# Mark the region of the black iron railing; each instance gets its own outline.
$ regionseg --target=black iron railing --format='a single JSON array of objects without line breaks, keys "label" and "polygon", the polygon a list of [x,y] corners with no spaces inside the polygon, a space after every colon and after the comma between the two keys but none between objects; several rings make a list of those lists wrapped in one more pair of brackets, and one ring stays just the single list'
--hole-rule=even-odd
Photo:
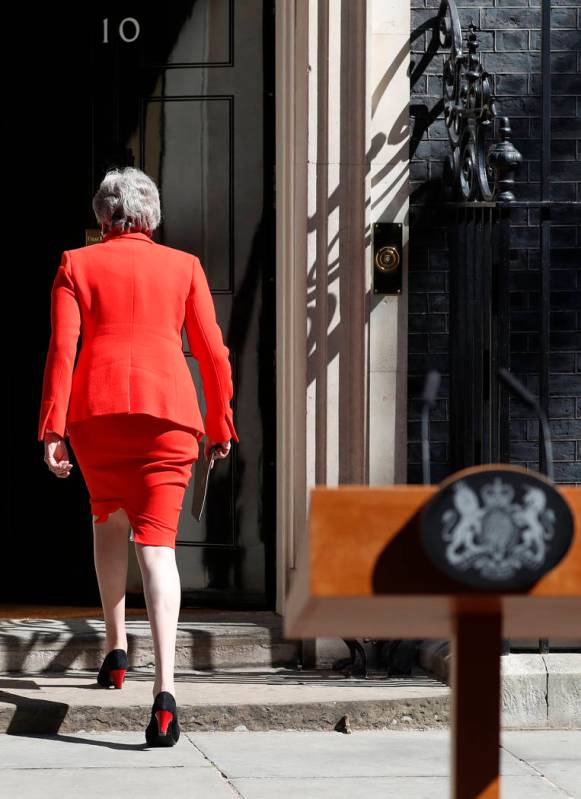
[{"label": "black iron railing", "polygon": [[[438,13],[440,47],[449,51],[445,56],[442,83],[445,121],[451,150],[445,164],[443,185],[446,201],[450,265],[450,459],[452,471],[481,463],[510,461],[508,388],[498,377],[499,368],[510,369],[510,325],[509,282],[513,216],[517,209],[526,209],[529,223],[533,215],[539,226],[538,246],[540,259],[539,278],[539,405],[548,419],[549,411],[551,221],[556,209],[576,204],[551,200],[551,123],[550,0],[542,0],[541,29],[541,199],[527,202],[515,196],[515,176],[523,157],[511,142],[511,125],[493,94],[491,76],[483,67],[479,53],[478,30],[471,24],[464,38],[455,0],[442,0]],[[547,472],[544,432],[539,423],[539,471]],[[548,640],[539,640],[539,652],[549,652]],[[510,642],[504,642],[504,653],[510,652]]]}]

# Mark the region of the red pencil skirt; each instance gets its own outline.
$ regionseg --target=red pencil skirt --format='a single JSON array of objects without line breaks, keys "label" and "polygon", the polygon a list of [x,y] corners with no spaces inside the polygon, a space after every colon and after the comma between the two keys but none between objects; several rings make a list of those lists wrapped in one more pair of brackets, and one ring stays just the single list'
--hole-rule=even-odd
[{"label": "red pencil skirt", "polygon": [[172,421],[141,413],[129,414],[104,414],[69,424],[69,440],[90,496],[90,503],[95,525],[106,521],[110,513],[121,507],[126,510],[136,543],[170,547],[175,549],[178,525],[185,492],[191,478],[193,462],[198,458],[198,441],[193,430],[179,425]]}]

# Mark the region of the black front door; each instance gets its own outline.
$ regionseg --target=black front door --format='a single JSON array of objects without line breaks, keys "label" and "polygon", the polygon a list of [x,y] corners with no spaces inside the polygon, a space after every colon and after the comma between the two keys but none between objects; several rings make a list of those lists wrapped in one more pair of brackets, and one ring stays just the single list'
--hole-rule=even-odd
[{"label": "black front door", "polygon": [[[92,562],[92,531],[88,495],[78,468],[66,480],[55,478],[44,465],[42,444],[34,441],[44,358],[48,347],[50,287],[62,250],[82,246],[98,228],[90,201],[107,169],[133,164],[149,174],[159,186],[163,221],[153,237],[159,242],[197,254],[206,270],[224,340],[230,350],[234,382],[234,417],[240,441],[212,472],[203,520],[198,524],[190,514],[193,480],[186,494],[178,531],[176,555],[184,594],[183,605],[273,607],[275,571],[274,434],[275,430],[274,319],[273,98],[272,8],[258,0],[242,3],[207,0],[164,4],[103,3],[79,17],[52,9],[34,35],[38,83],[33,95],[29,76],[22,79],[19,116],[29,157],[21,159],[19,172],[33,194],[38,236],[22,236],[18,242],[26,266],[17,278],[22,298],[33,296],[33,371],[30,367],[30,342],[16,341],[13,347],[11,429],[26,458],[26,479],[22,479],[23,456],[11,472],[11,554],[30,575],[27,590],[11,590],[7,599],[45,601],[88,602],[99,599]],[[183,345],[204,413],[203,387],[184,332]],[[29,534],[33,529],[36,547],[32,566]],[[29,387],[24,403],[19,403],[23,380]],[[64,568],[69,580],[53,580]]]}]

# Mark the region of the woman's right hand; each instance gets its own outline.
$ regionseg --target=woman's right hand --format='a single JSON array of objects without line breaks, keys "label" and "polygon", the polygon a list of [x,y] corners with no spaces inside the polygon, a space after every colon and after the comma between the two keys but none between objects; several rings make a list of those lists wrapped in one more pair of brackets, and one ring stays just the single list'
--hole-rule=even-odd
[{"label": "woman's right hand", "polygon": [[73,465],[69,459],[68,452],[65,440],[58,434],[52,431],[46,431],[44,438],[44,460],[51,472],[60,478],[65,478],[69,476]]},{"label": "woman's right hand", "polygon": [[[221,442],[214,442],[207,439],[205,445],[205,456],[207,461],[210,456],[210,450],[213,446],[217,446],[214,452],[214,459],[222,459],[226,458],[229,454],[231,447],[231,441]],[[213,468],[213,465],[209,468]]]}]

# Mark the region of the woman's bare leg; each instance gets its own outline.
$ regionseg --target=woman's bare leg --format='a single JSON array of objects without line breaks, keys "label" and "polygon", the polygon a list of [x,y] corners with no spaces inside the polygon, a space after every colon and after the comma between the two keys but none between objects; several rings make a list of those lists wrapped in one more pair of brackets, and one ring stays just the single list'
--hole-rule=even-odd
[{"label": "woman's bare leg", "polygon": [[118,648],[127,650],[127,637],[125,621],[125,604],[128,564],[128,543],[129,521],[125,510],[121,508],[109,515],[106,522],[95,524],[97,516],[93,516],[93,537],[95,566],[106,627],[107,651]]},{"label": "woman's bare leg", "polygon": [[165,546],[143,545],[135,541],[136,553],[143,579],[144,593],[154,644],[156,674],[153,689],[153,696],[162,691],[168,691],[176,697],[174,677],[177,626],[181,602],[181,587],[179,574],[175,558],[175,549]]}]

